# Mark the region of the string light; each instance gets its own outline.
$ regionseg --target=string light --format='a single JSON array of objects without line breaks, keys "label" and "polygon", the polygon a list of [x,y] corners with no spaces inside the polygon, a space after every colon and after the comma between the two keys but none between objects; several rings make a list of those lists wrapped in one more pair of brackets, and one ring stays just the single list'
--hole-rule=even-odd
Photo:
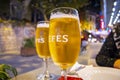
[{"label": "string light", "polygon": [[[111,15],[110,20],[108,26],[111,26],[117,22],[118,22],[118,21],[120,14],[120,10],[118,9],[119,7],[118,1],[120,0],[116,0],[113,4],[112,12]],[[119,10],[119,11],[118,12],[118,10]]]}]

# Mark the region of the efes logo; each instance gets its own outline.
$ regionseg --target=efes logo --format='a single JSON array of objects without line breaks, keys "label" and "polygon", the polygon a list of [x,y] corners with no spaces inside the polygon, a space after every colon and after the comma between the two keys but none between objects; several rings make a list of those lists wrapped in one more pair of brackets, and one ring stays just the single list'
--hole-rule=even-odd
[{"label": "efes logo", "polygon": [[49,36],[49,42],[68,42],[68,35],[51,35],[53,36]]},{"label": "efes logo", "polygon": [[43,36],[44,32],[45,31],[42,31],[38,34],[40,34],[40,38],[37,38],[36,41],[38,43],[45,43],[45,40]]},{"label": "efes logo", "polygon": [[41,38],[37,38],[36,41],[36,42],[40,43],[44,43],[45,41],[43,37],[39,37]]}]

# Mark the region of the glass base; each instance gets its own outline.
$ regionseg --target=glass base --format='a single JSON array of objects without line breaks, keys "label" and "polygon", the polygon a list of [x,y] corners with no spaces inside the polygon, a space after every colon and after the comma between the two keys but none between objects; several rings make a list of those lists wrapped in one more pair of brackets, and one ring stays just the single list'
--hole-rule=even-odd
[{"label": "glass base", "polygon": [[44,74],[40,74],[37,76],[37,80],[56,80],[57,77],[58,79],[58,75],[52,74],[48,75],[50,76]]}]

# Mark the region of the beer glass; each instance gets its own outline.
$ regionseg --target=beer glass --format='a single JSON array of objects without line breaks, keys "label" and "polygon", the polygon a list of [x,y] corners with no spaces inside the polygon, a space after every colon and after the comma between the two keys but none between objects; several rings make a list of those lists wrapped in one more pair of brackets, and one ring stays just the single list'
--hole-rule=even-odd
[{"label": "beer glass", "polygon": [[48,41],[49,27],[49,21],[42,21],[38,22],[36,30],[35,40],[36,48],[37,53],[39,57],[43,58],[43,59],[45,63],[45,70],[43,74],[38,75],[37,80],[50,80],[50,75],[48,71],[48,58],[50,58],[50,54],[48,45]]},{"label": "beer glass", "polygon": [[80,51],[81,40],[80,33],[80,24],[78,11],[76,9],[67,7],[60,7],[58,8],[57,8],[51,11],[50,20],[49,37],[49,46],[51,57],[52,58],[54,63],[60,67],[62,71],[61,72],[61,76],[65,77],[64,78],[64,80],[67,80],[67,69],[71,67],[73,65],[74,65],[78,58]]}]

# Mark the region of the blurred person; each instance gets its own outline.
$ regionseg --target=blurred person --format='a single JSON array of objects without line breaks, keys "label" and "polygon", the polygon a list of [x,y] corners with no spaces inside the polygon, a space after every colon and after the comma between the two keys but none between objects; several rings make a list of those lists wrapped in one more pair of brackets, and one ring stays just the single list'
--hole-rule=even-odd
[{"label": "blurred person", "polygon": [[87,31],[83,31],[82,33],[83,37],[81,39],[81,52],[87,51],[86,50],[88,43],[88,32]]},{"label": "blurred person", "polygon": [[110,31],[110,35],[109,33],[108,35],[99,52],[96,57],[96,63],[100,66],[111,67],[115,68],[119,68],[120,70],[120,23],[116,23],[118,24],[113,25],[113,28],[111,32]]},{"label": "blurred person", "polygon": [[88,45],[88,41],[86,40],[82,40],[81,51],[86,51],[87,45]]}]

